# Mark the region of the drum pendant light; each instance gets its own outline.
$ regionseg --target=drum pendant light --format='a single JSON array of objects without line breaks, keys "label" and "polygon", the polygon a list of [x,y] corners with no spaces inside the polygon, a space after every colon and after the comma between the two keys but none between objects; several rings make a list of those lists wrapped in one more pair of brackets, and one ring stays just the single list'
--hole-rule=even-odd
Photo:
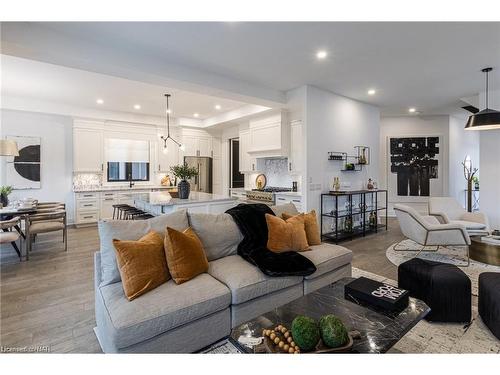
[{"label": "drum pendant light", "polygon": [[486,108],[479,112],[470,116],[465,127],[465,130],[483,130],[500,129],[500,111],[494,110],[488,108],[489,90],[488,83],[488,73],[494,69],[489,67],[482,69],[482,72],[486,73]]}]

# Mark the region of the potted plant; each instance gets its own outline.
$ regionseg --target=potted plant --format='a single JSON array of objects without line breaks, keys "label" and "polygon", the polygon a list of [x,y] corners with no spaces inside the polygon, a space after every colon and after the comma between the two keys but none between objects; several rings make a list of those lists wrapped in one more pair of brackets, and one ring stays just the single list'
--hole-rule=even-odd
[{"label": "potted plant", "polygon": [[12,191],[12,186],[1,186],[0,189],[0,198],[2,206],[4,207],[8,206],[9,203],[8,196]]},{"label": "potted plant", "polygon": [[198,175],[197,169],[193,167],[189,167],[186,163],[181,165],[177,165],[170,168],[171,171],[174,176],[180,179],[180,181],[177,186],[178,186],[178,194],[180,199],[188,199],[190,191],[190,185],[187,180]]}]

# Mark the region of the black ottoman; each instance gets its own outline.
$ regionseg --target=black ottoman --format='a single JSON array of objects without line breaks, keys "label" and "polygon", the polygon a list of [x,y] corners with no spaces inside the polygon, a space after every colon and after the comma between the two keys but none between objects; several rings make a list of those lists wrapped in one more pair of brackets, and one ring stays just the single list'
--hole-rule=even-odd
[{"label": "black ottoman", "polygon": [[431,309],[430,313],[426,316],[426,320],[432,321],[449,322],[470,322],[471,318],[471,282],[467,275],[455,265],[414,258],[399,265],[398,270],[398,281],[399,287],[408,290],[411,296],[419,299],[425,302]]},{"label": "black ottoman", "polygon": [[484,323],[497,338],[500,339],[500,273],[486,272],[479,275],[478,301],[478,311]]}]

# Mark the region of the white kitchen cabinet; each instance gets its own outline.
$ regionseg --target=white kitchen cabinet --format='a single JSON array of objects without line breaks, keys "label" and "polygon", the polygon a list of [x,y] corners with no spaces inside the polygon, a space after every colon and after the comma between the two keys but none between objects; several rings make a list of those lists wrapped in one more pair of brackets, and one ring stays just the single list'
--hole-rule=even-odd
[{"label": "white kitchen cabinet", "polygon": [[302,126],[302,121],[292,121],[290,128],[291,128],[290,133],[291,133],[290,140],[290,149],[289,168],[289,172],[296,174],[301,172],[303,160],[303,149]]},{"label": "white kitchen cabinet", "polygon": [[98,129],[87,129],[74,127],[73,132],[73,172],[95,172],[102,173],[104,169],[103,162],[103,138],[102,131]]},{"label": "white kitchen cabinet", "polygon": [[158,142],[158,150],[157,154],[158,160],[158,164],[156,167],[156,171],[162,173],[170,173],[170,167],[179,164],[179,158],[180,150],[178,146],[169,140],[167,145],[168,145],[166,154],[164,151],[164,145],[163,141]]},{"label": "white kitchen cabinet", "polygon": [[185,147],[183,154],[183,156],[188,156],[211,157],[212,155],[212,142],[211,137],[205,136],[189,135],[185,135],[182,137],[182,141]]},{"label": "white kitchen cabinet", "polygon": [[244,130],[239,132],[239,147],[240,153],[239,164],[239,169],[241,173],[251,173],[256,171],[256,158],[248,152],[250,147],[251,137],[250,130]]},{"label": "white kitchen cabinet", "polygon": [[113,219],[113,205],[114,205],[118,204],[118,200],[114,194],[112,195],[114,196],[102,196],[101,198],[100,213],[100,219],[103,220],[108,220]]},{"label": "white kitchen cabinet", "polygon": [[215,158],[221,158],[222,156],[222,150],[221,139],[216,137],[213,137],[212,140],[212,157]]},{"label": "white kitchen cabinet", "polygon": [[286,121],[285,113],[281,113],[261,119],[250,121],[249,131],[250,133],[249,146],[247,152],[255,157],[288,157],[289,150],[290,136],[289,125]]}]

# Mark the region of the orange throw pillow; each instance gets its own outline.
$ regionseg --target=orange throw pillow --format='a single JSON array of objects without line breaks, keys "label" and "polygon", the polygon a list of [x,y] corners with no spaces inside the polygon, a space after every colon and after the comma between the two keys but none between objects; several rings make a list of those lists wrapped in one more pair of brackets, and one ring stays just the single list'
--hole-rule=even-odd
[{"label": "orange throw pillow", "polygon": [[117,261],[124,291],[127,298],[130,301],[166,282],[170,279],[165,258],[163,239],[161,235],[154,231],[151,231],[137,241],[125,241],[113,239]]},{"label": "orange throw pillow", "polygon": [[190,227],[181,232],[171,228],[167,227],[165,239],[165,251],[168,267],[171,275],[176,284],[180,284],[190,280],[200,274],[207,272],[208,268],[208,261],[201,242],[194,230]]},{"label": "orange throw pillow", "polygon": [[304,226],[304,219],[303,214],[295,216],[287,220],[286,221],[274,215],[267,214],[265,215],[268,229],[268,237],[267,248],[273,252],[280,253],[290,251],[303,251],[308,250],[308,244]]},{"label": "orange throw pillow", "polygon": [[[315,210],[313,210],[307,214],[303,214],[304,216],[304,222],[307,239],[309,246],[317,245],[321,245],[321,239],[319,227]],[[282,219],[287,220],[294,216],[287,213],[282,213]]]}]

